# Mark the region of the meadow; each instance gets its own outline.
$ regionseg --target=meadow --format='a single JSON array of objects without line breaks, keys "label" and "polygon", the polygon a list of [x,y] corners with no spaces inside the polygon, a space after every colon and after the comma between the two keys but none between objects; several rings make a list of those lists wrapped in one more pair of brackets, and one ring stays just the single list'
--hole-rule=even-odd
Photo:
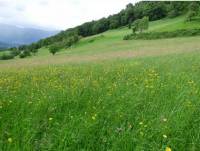
[{"label": "meadow", "polygon": [[[199,37],[178,38],[157,40],[139,40],[123,41],[123,36],[132,31],[125,28],[109,31],[99,35],[82,39],[77,45],[70,49],[64,50],[54,56],[49,55],[46,48],[42,48],[38,55],[30,58],[5,61],[0,61],[0,150],[5,151],[122,151],[171,151],[197,151],[200,147],[200,104],[199,100],[200,96],[200,50]],[[156,22],[150,23],[150,30],[160,30]],[[161,27],[167,24],[165,20],[159,20]],[[172,19],[175,28],[175,19]]]},{"label": "meadow", "polygon": [[200,133],[199,126],[200,122],[199,101],[199,88],[200,60],[199,53],[193,53],[189,55],[172,55],[160,57],[151,57],[126,60],[119,60],[91,64],[87,63],[81,64],[74,64],[62,66],[51,66],[43,68],[24,69],[0,72],[0,95],[1,99],[0,106],[0,115],[1,129],[0,142],[1,150],[13,150],[17,151],[26,150],[139,150],[165,150],[166,146],[176,150],[185,150],[190,151],[199,149],[199,137]]}]

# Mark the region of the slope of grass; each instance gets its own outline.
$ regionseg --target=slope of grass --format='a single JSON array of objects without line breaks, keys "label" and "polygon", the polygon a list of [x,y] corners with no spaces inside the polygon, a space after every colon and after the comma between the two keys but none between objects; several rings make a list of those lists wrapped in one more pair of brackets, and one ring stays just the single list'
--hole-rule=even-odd
[{"label": "slope of grass", "polygon": [[[77,44],[71,48],[61,50],[58,54],[64,55],[62,54],[70,55],[79,54],[77,55],[86,54],[96,54],[104,52],[113,51],[121,51],[129,49],[135,49],[135,45],[139,45],[142,42],[143,45],[143,41],[135,41],[126,42],[122,41],[122,40],[124,36],[132,33],[132,31],[126,27],[118,29],[112,30],[111,30],[101,34],[81,39],[81,41]],[[148,31],[157,32],[170,31],[174,31],[178,29],[198,29],[200,28],[200,24],[199,20],[197,20],[190,22],[185,22],[185,16],[180,16],[182,17],[178,17],[171,19],[168,18],[156,21],[150,22],[150,27]],[[48,48],[41,48],[36,56],[36,57],[45,56],[52,56],[49,52]]]},{"label": "slope of grass", "polygon": [[130,60],[120,60],[89,64],[90,63],[59,66],[39,67],[31,69],[12,70],[8,69],[0,72],[0,129],[1,133],[0,138],[0,150],[7,151],[54,150],[58,151],[75,150],[100,150],[134,150],[139,151],[144,150],[159,151],[169,147],[173,150],[185,150],[190,151],[199,149],[200,121],[199,103],[200,91],[200,82],[199,78],[200,58],[200,53],[195,53],[188,55],[178,55]]},{"label": "slope of grass", "polygon": [[199,44],[200,37],[191,37],[187,38],[175,38],[171,39],[151,40],[140,40],[122,41],[124,40],[111,42],[107,41],[100,43],[101,40],[97,41],[95,45],[89,43],[90,47],[85,45],[81,47],[78,46],[74,48],[72,48],[73,50],[64,51],[54,56],[52,55],[48,56],[44,55],[36,55],[36,56],[24,59],[16,59],[5,61],[0,61],[0,69],[7,68],[22,68],[26,66],[30,67],[37,66],[43,66],[55,64],[57,65],[62,64],[86,62],[102,61],[107,60],[111,60],[119,58],[133,58],[149,56],[157,56],[169,54],[185,53],[189,53],[195,51],[200,51],[200,42]]},{"label": "slope of grass", "polygon": [[10,52],[8,51],[0,51],[0,56],[4,54],[8,54]]},{"label": "slope of grass", "polygon": [[[92,54],[101,53],[104,51],[117,51],[121,50],[121,51],[129,49],[133,49],[135,45],[136,45],[141,42],[139,41],[134,41],[126,42],[122,41],[122,40],[124,36],[132,33],[132,31],[126,27],[118,29],[108,31],[101,34],[81,39],[81,41],[77,44],[71,48],[64,50],[61,51],[60,54],[65,54],[69,55],[74,54],[87,54],[85,53]],[[150,22],[150,27],[148,31],[154,32],[173,31],[177,30],[178,29],[199,29],[200,27],[200,23],[198,20],[190,22],[185,22],[185,16],[180,16],[182,17],[178,17],[171,19],[168,18],[156,21]],[[46,48],[42,48],[39,53],[39,56],[50,55],[47,49]]]},{"label": "slope of grass", "polygon": [[157,32],[174,31],[184,29],[200,29],[200,20],[198,19],[194,20],[190,22],[185,21],[185,16],[180,16],[182,17],[178,17],[171,19],[168,18],[156,21],[151,22],[150,25],[149,31],[156,32]]}]

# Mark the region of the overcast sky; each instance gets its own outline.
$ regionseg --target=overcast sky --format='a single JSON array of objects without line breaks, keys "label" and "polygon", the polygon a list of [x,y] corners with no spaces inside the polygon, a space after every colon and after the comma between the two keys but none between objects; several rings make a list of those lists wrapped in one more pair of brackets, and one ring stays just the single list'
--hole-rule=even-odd
[{"label": "overcast sky", "polygon": [[25,27],[42,27],[48,29],[65,29],[76,26],[87,21],[89,21],[102,18],[107,16],[118,12],[122,9],[129,3],[133,3],[137,0],[0,0],[0,23],[10,24],[13,25]]}]

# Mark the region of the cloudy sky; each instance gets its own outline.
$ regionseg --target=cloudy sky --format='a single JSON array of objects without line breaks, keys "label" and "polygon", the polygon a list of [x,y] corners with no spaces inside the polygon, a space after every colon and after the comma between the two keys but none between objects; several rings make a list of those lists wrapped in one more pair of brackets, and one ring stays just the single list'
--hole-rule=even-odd
[{"label": "cloudy sky", "polygon": [[133,3],[137,0],[0,0],[0,23],[10,24],[13,25],[25,27],[40,27],[48,29],[66,29],[78,25],[87,21],[90,21],[95,19],[99,19],[118,12],[122,9],[125,8],[126,4],[131,3],[129,2]]}]

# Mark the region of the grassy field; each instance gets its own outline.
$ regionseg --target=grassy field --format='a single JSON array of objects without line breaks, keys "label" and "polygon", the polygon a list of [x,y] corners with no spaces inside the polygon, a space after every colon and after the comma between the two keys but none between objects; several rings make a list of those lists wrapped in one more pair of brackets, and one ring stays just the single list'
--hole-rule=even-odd
[{"label": "grassy field", "polygon": [[[167,147],[174,151],[198,151],[200,147],[200,104],[199,100],[200,96],[200,37],[179,38],[156,40],[139,40],[123,41],[123,36],[127,34],[131,31],[126,28],[109,31],[102,34],[82,39],[77,45],[70,49],[64,50],[54,56],[49,55],[48,49],[42,48],[36,56],[24,59],[17,59],[6,61],[0,61],[0,151],[116,151],[165,151]],[[150,23],[150,30],[168,30],[173,23],[175,29],[176,25],[183,21],[182,16],[181,18],[162,20]]]},{"label": "grassy field", "polygon": [[185,150],[189,151],[198,150],[200,138],[200,114],[199,110],[200,84],[199,78],[200,70],[200,53],[196,53],[158,57],[150,57],[137,59],[119,60],[96,63],[69,64],[64,66],[37,67],[32,69],[28,68],[27,69],[0,71],[0,130],[1,128],[0,142],[1,150],[5,151],[16,150],[14,151],[28,150],[102,150],[150,150],[155,151],[164,150],[167,146],[175,150]]},{"label": "grassy field", "polygon": [[150,23],[150,27],[149,31],[163,32],[166,31],[174,31],[182,29],[199,29],[200,27],[200,20],[194,20],[190,22],[185,21],[185,16],[180,16],[182,17],[177,17],[173,19],[170,19],[168,18],[156,21]]},{"label": "grassy field", "polygon": [[[126,35],[131,34],[132,30],[131,30],[126,27],[123,28],[114,30],[113,30],[97,35],[82,39],[77,45],[73,46],[73,48],[61,51],[60,54],[68,54],[66,55],[77,54],[79,55],[84,54],[91,54],[102,53],[102,51],[106,52],[110,51],[129,50],[137,49],[137,47],[140,47],[144,45],[148,45],[149,43],[142,40],[138,41],[122,41],[123,37]],[[150,22],[149,29],[147,32],[157,32],[170,31],[174,31],[178,29],[199,29],[200,27],[200,22],[198,21],[186,22],[185,20],[185,16],[181,16],[173,19],[164,19],[152,22]],[[43,49],[42,48],[38,56],[45,55],[50,55],[48,49]],[[156,40],[155,43],[157,42]],[[151,41],[150,44],[151,46]]]}]

